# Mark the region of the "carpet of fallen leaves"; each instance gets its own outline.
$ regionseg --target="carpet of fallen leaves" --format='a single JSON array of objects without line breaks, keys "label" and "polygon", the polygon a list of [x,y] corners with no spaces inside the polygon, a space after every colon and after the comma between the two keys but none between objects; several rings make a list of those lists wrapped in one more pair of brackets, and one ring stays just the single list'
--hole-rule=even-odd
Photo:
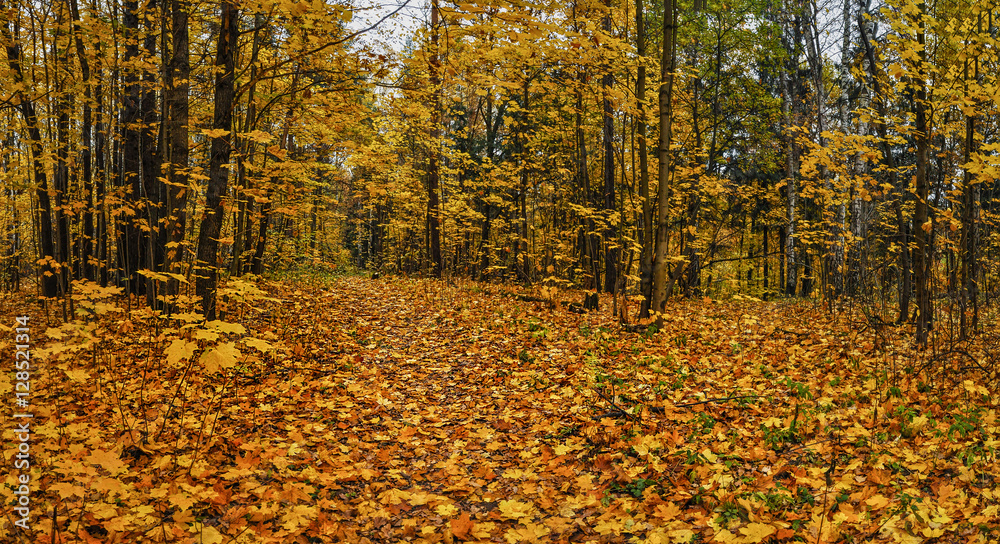
[{"label": "carpet of fallen leaves", "polygon": [[[231,297],[227,321],[204,324],[188,313],[167,319],[119,302],[81,303],[83,320],[52,326],[33,308],[31,530],[15,531],[12,417],[4,417],[4,519],[0,519],[1,542],[613,542],[828,543],[839,542],[998,542],[1000,535],[996,370],[972,351],[915,355],[901,331],[867,329],[852,311],[825,313],[813,302],[689,301],[672,303],[661,331],[628,332],[610,317],[605,298],[601,312],[578,314],[551,291],[539,300],[508,287],[470,283],[352,277],[310,287],[271,283],[267,297]],[[27,303],[4,300],[5,332]],[[0,396],[13,398],[13,374],[6,369],[0,379]],[[8,331],[3,346],[13,351],[13,331]]]}]

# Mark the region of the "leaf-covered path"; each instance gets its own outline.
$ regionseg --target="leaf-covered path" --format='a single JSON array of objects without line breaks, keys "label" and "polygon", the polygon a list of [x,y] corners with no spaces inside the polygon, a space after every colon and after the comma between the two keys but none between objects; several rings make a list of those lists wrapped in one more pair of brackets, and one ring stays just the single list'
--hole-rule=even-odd
[{"label": "leaf-covered path", "polygon": [[345,380],[348,394],[354,392],[333,435],[356,455],[359,477],[348,492],[357,511],[346,529],[376,541],[410,538],[476,540],[504,536],[519,542],[544,538],[579,539],[592,532],[602,516],[613,518],[596,491],[602,470],[584,470],[575,457],[584,451],[586,441],[578,436],[586,407],[578,403],[580,391],[572,386],[581,350],[567,341],[546,342],[525,333],[524,319],[507,303],[481,293],[459,292],[425,284],[414,289],[394,290],[380,298],[367,286],[342,284],[329,299],[333,312],[344,316],[338,327],[354,337],[363,355],[353,355],[355,375]]},{"label": "leaf-covered path", "polygon": [[[969,466],[907,444],[929,424],[920,407],[893,401],[904,394],[898,384],[875,411],[863,409],[857,401],[878,401],[876,377],[860,364],[865,340],[803,307],[783,307],[752,302],[677,306],[666,329],[653,337],[624,333],[600,315],[581,316],[550,304],[520,301],[511,293],[490,294],[471,284],[455,288],[428,282],[372,283],[356,280],[337,285],[327,299],[331,315],[343,315],[340,327],[356,340],[352,375],[343,381],[351,400],[343,405],[336,435],[360,476],[348,485],[352,519],[340,528],[373,541],[405,538],[454,540],[682,542],[695,538],[721,542],[806,541],[835,542],[847,537],[916,542],[931,536],[971,542],[988,540],[997,521],[992,472],[996,454],[988,448]],[[971,430],[992,437],[994,410]],[[936,425],[948,431],[942,446],[959,451],[953,425]],[[961,505],[985,504],[990,506],[962,521]],[[957,476],[972,487],[966,494],[951,480]],[[938,412],[949,424],[957,419]]]},{"label": "leaf-covered path", "polygon": [[[63,325],[40,333],[32,447],[36,511],[57,513],[34,521],[32,541],[52,536],[63,542],[726,542],[995,542],[998,535],[997,430],[995,376],[982,366],[971,370],[947,358],[918,366],[904,342],[875,344],[847,315],[827,316],[808,303],[691,301],[674,304],[661,332],[625,333],[604,311],[583,315],[566,310],[560,297],[540,302],[505,288],[471,283],[345,278],[313,288],[272,284],[273,303],[246,286],[230,286],[229,323],[185,324],[186,314],[163,320],[102,305],[103,320]],[[10,522],[0,524],[2,541],[16,541]],[[4,376],[0,393],[13,389]]]}]

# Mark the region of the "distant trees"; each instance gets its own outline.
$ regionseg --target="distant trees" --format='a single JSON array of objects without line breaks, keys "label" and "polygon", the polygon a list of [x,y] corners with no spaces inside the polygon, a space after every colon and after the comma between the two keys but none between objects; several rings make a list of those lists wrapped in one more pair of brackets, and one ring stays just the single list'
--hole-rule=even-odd
[{"label": "distant trees", "polygon": [[[235,3],[223,0],[194,14],[187,0],[98,4],[61,0],[39,10],[37,5],[17,2],[0,5],[6,69],[0,72],[4,102],[18,111],[20,120],[6,112],[0,120],[8,145],[0,162],[5,188],[4,231],[9,233],[6,268],[15,276],[36,272],[42,296],[57,297],[71,293],[77,281],[117,285],[157,307],[184,294],[201,296],[201,311],[214,318],[217,276],[230,260],[252,259],[260,273],[269,229],[280,234],[271,247],[272,259],[291,261],[333,254],[341,231],[315,213],[310,244],[295,244],[296,253],[288,252],[283,239],[304,235],[295,225],[295,215],[324,209],[337,189],[321,183],[305,198],[297,189],[310,181],[312,167],[342,144],[340,136],[308,129],[319,124],[317,111],[336,99],[346,104],[336,112],[326,111],[324,123],[352,115],[361,102],[362,75],[373,67],[347,52],[351,36],[343,27],[351,12],[332,4],[270,6],[262,11],[239,12]],[[27,247],[37,247],[37,258],[23,259]],[[191,64],[191,52],[211,62]],[[298,117],[305,129],[289,126]],[[330,182],[347,178],[342,170]]]},{"label": "distant trees", "polygon": [[[974,152],[986,131],[981,116],[962,114],[988,79],[982,69],[994,13],[982,5],[967,16],[955,6],[927,5],[901,0],[877,10],[868,5],[785,2],[608,3],[578,0],[564,7],[458,4],[443,8],[449,16],[448,73],[440,82],[443,122],[440,188],[442,261],[450,272],[614,290],[616,271],[621,270],[627,291],[642,295],[641,314],[660,308],[671,294],[742,292],[765,296],[857,297],[894,311],[893,321],[912,322],[922,343],[933,325],[934,302],[947,282],[949,310],[968,327],[981,283],[987,281],[983,232],[993,221],[982,186],[995,186],[990,155]],[[359,262],[391,271],[416,272],[430,255],[416,240],[427,227],[410,209],[407,175],[420,176],[421,154],[406,137],[427,118],[417,94],[404,90],[373,106],[394,128],[372,133],[383,163],[381,174],[371,156],[351,159],[363,164],[364,189],[353,194],[368,217],[385,217],[367,228],[378,235],[380,251]],[[417,89],[432,80],[415,65],[407,65],[400,87]],[[417,35],[412,55],[434,50],[433,35]],[[649,180],[649,157],[659,161],[657,180]],[[661,76],[650,82],[645,73],[654,66]],[[650,91],[659,95],[657,107],[645,101]],[[647,143],[652,137],[660,142],[654,153]],[[961,117],[966,134],[955,132]]]}]

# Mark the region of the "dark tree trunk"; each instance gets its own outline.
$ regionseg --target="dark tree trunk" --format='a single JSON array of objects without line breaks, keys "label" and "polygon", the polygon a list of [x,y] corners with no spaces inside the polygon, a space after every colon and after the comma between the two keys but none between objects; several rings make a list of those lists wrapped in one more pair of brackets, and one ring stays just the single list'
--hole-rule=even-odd
[{"label": "dark tree trunk", "polygon": [[928,113],[927,92],[925,73],[926,57],[924,27],[925,4],[921,2],[918,6],[917,21],[918,64],[915,71],[919,74],[917,79],[914,99],[915,117],[915,136],[917,150],[916,163],[914,230],[916,249],[913,260],[915,291],[917,301],[916,340],[918,345],[922,347],[927,345],[931,321],[931,295],[929,279],[932,245],[930,236],[933,226],[929,216],[929,181],[928,168],[929,164],[930,122]]},{"label": "dark tree trunk", "polygon": [[[189,33],[188,28],[189,6],[186,0],[170,0],[170,51],[165,73],[165,147],[167,155],[165,221],[159,232],[158,245],[163,252],[162,269],[172,274],[181,275],[187,213],[189,152],[188,141],[190,73]],[[180,280],[172,276],[166,285],[165,297],[169,299],[180,293]]]},{"label": "dark tree trunk", "polygon": [[652,311],[659,312],[657,323],[662,325],[662,315],[673,284],[678,274],[670,274],[667,240],[669,227],[668,216],[669,208],[668,187],[674,167],[670,152],[670,145],[672,137],[673,87],[676,61],[677,22],[678,10],[674,0],[664,0],[663,39],[660,85],[658,100],[660,133],[658,149],[658,213],[656,247],[654,265]]},{"label": "dark tree trunk", "polygon": [[[140,99],[141,93],[138,74],[135,68],[129,66],[125,71],[120,124],[121,166],[117,176],[116,187],[127,204],[120,206],[116,222],[118,226],[117,259],[119,281],[124,282],[127,292],[138,295],[143,284],[137,273],[142,252],[141,231],[138,223],[143,217],[139,204],[142,194],[141,178],[142,174],[141,135],[140,125],[142,121]],[[123,64],[127,66],[134,63],[139,54],[138,30],[139,24],[137,0],[124,1],[123,25],[125,42]]]},{"label": "dark tree trunk", "polygon": [[[142,85],[140,105],[142,124],[140,131],[141,175],[141,192],[136,198],[145,224],[140,227],[139,270],[161,271],[163,260],[163,245],[158,243],[158,233],[161,228],[160,219],[163,203],[166,199],[164,184],[160,180],[161,164],[158,122],[158,107],[155,89],[157,74],[149,69],[144,69],[142,75]],[[156,42],[155,23],[152,17],[146,19],[147,33],[143,46],[148,59],[155,58]],[[147,302],[152,308],[157,304],[155,282],[151,277],[146,277],[140,290],[147,298]],[[156,8],[156,0],[150,0],[144,8],[154,14]]]},{"label": "dark tree trunk", "polygon": [[[606,66],[607,71],[602,78],[603,100],[603,145],[604,149],[603,166],[603,178],[604,184],[603,191],[606,226],[604,233],[605,263],[605,273],[604,292],[613,293],[617,291],[618,273],[620,254],[617,238],[617,227],[611,220],[616,207],[614,152],[614,114],[609,94],[614,83],[614,76],[611,70],[611,66]],[[603,31],[607,34],[611,34],[610,0],[606,0],[607,14],[603,17],[602,24]]]},{"label": "dark tree trunk", "polygon": [[[72,96],[66,89],[67,83],[70,78],[69,67],[69,47],[58,48],[54,39],[53,44],[53,55],[56,59],[56,123],[56,141],[55,164],[53,170],[53,209],[56,231],[55,256],[59,264],[58,280],[60,293],[67,293],[69,289],[72,264],[70,237],[69,215],[66,210],[70,189],[69,146],[70,113],[73,107]],[[66,12],[59,9],[60,19],[66,16]]]},{"label": "dark tree trunk", "polygon": [[429,241],[430,272],[432,277],[441,278],[443,263],[440,242],[440,228],[441,214],[439,196],[441,118],[440,110],[441,106],[441,83],[439,9],[438,0],[432,0],[431,9],[431,50],[429,62],[429,71],[432,102],[429,163],[428,168],[428,189],[427,222]]},{"label": "dark tree trunk", "polygon": [[[166,123],[168,163],[167,172],[167,185],[166,222],[160,234],[161,246],[165,249],[164,268],[172,273],[180,273],[180,264],[183,260],[183,247],[187,214],[189,151],[188,140],[190,72],[189,33],[188,28],[189,6],[186,0],[171,0],[170,8],[171,50],[168,64],[164,96],[166,107]],[[178,288],[177,280],[168,282],[168,295],[176,295]]]},{"label": "dark tree trunk", "polygon": [[[967,169],[964,171],[962,213],[961,220],[962,228],[960,242],[961,260],[960,335],[962,340],[967,339],[971,330],[978,327],[978,286],[977,282],[978,266],[976,256],[978,236],[979,211],[979,185],[973,182],[971,170]],[[965,151],[965,163],[970,163],[974,154],[980,150],[975,137],[975,126],[976,116],[973,114],[966,117]],[[972,81],[978,82],[980,78],[980,61],[978,56],[972,59],[973,67]],[[969,68],[970,61],[966,59],[964,69],[964,78],[967,83],[970,79]],[[980,12],[977,22],[977,34],[982,31],[982,14]],[[971,323],[969,317],[970,307],[972,312]]]},{"label": "dark tree trunk", "polygon": [[73,31],[77,57],[80,64],[80,73],[84,89],[84,94],[81,131],[80,161],[82,169],[83,183],[83,200],[87,208],[83,213],[83,231],[78,253],[78,276],[93,281],[97,280],[95,264],[96,260],[95,243],[96,238],[95,225],[95,215],[99,213],[94,198],[92,153],[93,137],[93,114],[92,110],[93,88],[89,59],[84,46],[83,33],[80,23],[80,14],[77,0],[69,0],[69,5],[73,22]]},{"label": "dark tree trunk", "polygon": [[646,80],[646,71],[645,62],[646,48],[645,19],[643,11],[643,0],[635,0],[636,32],[636,47],[640,63],[637,69],[636,96],[638,111],[637,120],[639,167],[639,193],[643,208],[642,225],[640,232],[640,243],[642,244],[640,290],[643,300],[641,304],[639,318],[644,319],[649,318],[649,311],[652,294],[652,275],[654,246],[652,201],[649,191],[649,181],[648,160],[645,92]]},{"label": "dark tree trunk", "polygon": [[216,293],[218,282],[218,260],[219,241],[224,215],[222,199],[227,190],[229,165],[231,155],[234,90],[235,61],[238,33],[238,12],[234,0],[223,0],[215,65],[216,69],[214,100],[213,130],[224,132],[212,138],[209,167],[209,177],[206,195],[206,205],[201,221],[196,265],[198,269],[196,281],[196,294],[201,300],[203,314],[211,321],[216,318]]}]

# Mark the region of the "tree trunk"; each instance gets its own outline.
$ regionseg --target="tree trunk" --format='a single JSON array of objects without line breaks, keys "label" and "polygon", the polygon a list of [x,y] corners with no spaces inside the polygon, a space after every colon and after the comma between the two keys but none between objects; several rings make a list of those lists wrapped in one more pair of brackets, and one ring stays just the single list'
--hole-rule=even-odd
[{"label": "tree trunk", "polygon": [[206,205],[201,221],[196,265],[199,269],[196,281],[196,294],[201,298],[202,310],[207,319],[212,320],[216,318],[216,294],[218,279],[218,259],[219,240],[224,216],[222,198],[226,193],[231,152],[234,87],[235,60],[238,34],[238,12],[234,0],[222,0],[220,30],[217,45],[214,102],[213,130],[224,132],[212,138],[209,167],[209,177],[206,195]]},{"label": "tree trunk", "polygon": [[116,169],[116,188],[125,202],[119,208],[116,223],[118,227],[117,253],[118,281],[123,283],[128,293],[139,294],[144,285],[137,273],[140,267],[140,258],[142,254],[141,229],[138,222],[144,217],[139,202],[142,197],[142,184],[141,125],[142,121],[140,101],[141,91],[137,69],[133,66],[139,54],[139,30],[138,2],[133,0],[124,1],[124,11],[122,16],[123,34],[125,41],[123,61],[125,65],[121,103],[120,133],[120,154],[121,166]]},{"label": "tree trunk", "polygon": [[[166,107],[166,131],[168,136],[167,199],[166,222],[161,237],[164,241],[165,254],[164,269],[174,273],[180,273],[179,265],[183,259],[182,247],[184,240],[187,204],[189,155],[188,139],[190,74],[189,33],[188,28],[189,6],[187,0],[171,0],[170,8],[171,18],[171,53],[167,68],[164,96]],[[176,294],[177,284],[168,284],[168,294]]]},{"label": "tree trunk", "polygon": [[649,192],[649,182],[645,94],[646,80],[646,71],[645,62],[646,48],[645,19],[643,11],[643,0],[635,0],[636,32],[636,45],[639,62],[637,73],[636,89],[639,168],[639,193],[643,208],[642,223],[639,233],[642,246],[640,285],[640,293],[643,298],[640,309],[639,318],[648,319],[652,293],[653,259],[654,247],[652,201]]},{"label": "tree trunk", "polygon": [[797,78],[801,37],[801,18],[795,15],[790,38],[783,32],[783,41],[789,57],[782,75],[784,96],[782,106],[787,141],[786,158],[786,173],[787,221],[785,239],[785,249],[786,275],[784,287],[786,295],[792,296],[796,294],[798,267],[796,251],[796,227],[798,208],[798,193],[797,180],[799,166],[798,162],[799,148],[795,131],[800,120],[799,113],[800,109],[798,95],[800,84]]},{"label": "tree trunk", "polygon": [[668,194],[673,166],[670,153],[670,145],[672,137],[672,109],[674,74],[676,67],[676,51],[677,11],[674,0],[664,0],[663,41],[660,84],[658,100],[659,104],[659,124],[660,132],[658,150],[658,206],[657,235],[653,275],[653,296],[652,310],[658,313],[656,322],[662,325],[662,318],[669,292],[667,284],[668,269],[667,240],[669,225],[669,201]]},{"label": "tree trunk", "polygon": [[924,16],[926,12],[926,6],[922,1],[917,7],[917,32],[916,39],[918,46],[917,80],[912,82],[915,86],[914,108],[915,112],[915,136],[917,150],[916,165],[915,194],[916,198],[913,227],[916,245],[916,253],[914,257],[914,279],[917,302],[916,341],[919,346],[926,347],[931,323],[931,296],[929,278],[932,246],[930,242],[930,236],[933,225],[929,217],[929,181],[928,177],[930,130],[931,122],[928,118],[928,96],[926,82],[926,59],[924,25]]},{"label": "tree trunk", "polygon": [[430,146],[428,170],[428,189],[427,222],[429,240],[430,272],[432,277],[441,278],[443,263],[440,241],[440,229],[441,213],[439,196],[440,188],[441,108],[441,85],[439,0],[431,0],[431,50],[429,60],[429,76],[430,90],[432,94],[431,115]]},{"label": "tree trunk", "polygon": [[80,64],[80,73],[84,91],[83,109],[81,131],[80,163],[82,168],[84,201],[86,209],[83,213],[83,225],[82,238],[79,247],[79,255],[78,276],[93,281],[97,279],[94,266],[95,258],[95,224],[96,206],[94,196],[92,154],[93,134],[93,115],[91,101],[93,97],[93,84],[88,56],[85,49],[77,0],[69,0],[68,4],[73,22],[73,33],[77,57]]},{"label": "tree trunk", "polygon": [[909,238],[909,226],[902,213],[903,202],[906,194],[898,185],[896,164],[888,138],[885,121],[887,116],[874,50],[868,36],[867,24],[863,12],[859,10],[857,18],[861,40],[868,68],[870,83],[879,120],[876,124],[882,155],[882,161],[888,172],[890,186],[900,191],[893,203],[893,209],[896,217],[898,242],[900,248],[899,293],[898,301],[899,311],[897,322],[901,323],[907,320],[910,300],[911,284]]},{"label": "tree trunk", "polygon": [[[248,138],[239,138],[237,142],[239,148],[237,172],[237,184],[243,192],[243,197],[239,202],[236,228],[234,230],[234,253],[230,273],[237,277],[250,270],[248,260],[245,256],[247,247],[252,243],[252,224],[251,217],[254,207],[254,201],[246,193],[252,187],[247,175],[247,164],[253,164],[256,147],[256,143]],[[250,81],[247,93],[247,103],[241,132],[248,133],[256,127],[257,109],[256,98],[261,32],[268,22],[264,13],[256,13],[254,20],[254,28],[249,65],[250,69]]]},{"label": "tree trunk", "polygon": [[[603,162],[604,200],[603,204],[606,227],[604,233],[605,261],[605,273],[604,292],[615,293],[618,281],[619,251],[617,239],[617,227],[612,221],[616,205],[615,186],[614,139],[614,121],[612,104],[609,93],[614,83],[614,75],[611,71],[612,66],[605,66],[607,71],[602,78],[603,108],[603,141],[604,153]],[[610,37],[612,29],[610,13],[611,7],[610,0],[606,0],[606,6],[608,10],[602,20],[602,29]]]},{"label": "tree trunk", "polygon": [[[575,95],[576,102],[575,123],[576,149],[576,171],[577,183],[583,194],[582,206],[588,208],[592,206],[592,194],[590,183],[585,130],[583,124],[583,99],[582,92],[577,88]],[[593,218],[588,215],[583,221],[583,229],[578,239],[580,247],[584,273],[583,286],[585,290],[599,289],[599,276],[598,257],[594,238],[595,224]],[[577,76],[581,86],[585,78],[582,69]]]},{"label": "tree trunk", "polygon": [[[979,185],[973,181],[971,171],[966,167],[963,178],[962,227],[960,242],[961,260],[960,334],[961,340],[967,340],[970,330],[978,327],[978,304],[977,265],[976,254],[978,237],[979,207]],[[966,115],[965,154],[965,164],[971,163],[973,155],[978,152],[978,143],[975,137],[975,114]],[[980,62],[978,50],[972,60],[974,65],[972,79],[977,85],[980,78]],[[969,72],[969,60],[965,60],[964,77],[968,92]],[[982,13],[978,13],[976,39],[982,31]],[[972,313],[972,319],[970,324],[969,316],[970,306]],[[977,111],[974,105],[973,111]]]},{"label": "tree trunk", "polygon": [[[140,250],[139,269],[155,271],[161,270],[163,259],[163,246],[158,243],[158,233],[161,228],[160,218],[165,197],[165,185],[160,181],[161,171],[161,162],[158,123],[158,113],[159,107],[155,90],[157,73],[145,67],[142,74],[142,88],[140,105],[142,124],[140,135],[141,169],[142,192],[136,196],[146,224],[140,227]],[[148,59],[155,58],[156,43],[155,18],[145,18],[147,34],[143,46]],[[144,294],[150,307],[156,307],[156,282],[150,277],[146,277]],[[156,0],[149,0],[144,9],[153,14],[156,10]]]},{"label": "tree trunk", "polygon": [[[73,105],[72,95],[67,88],[71,76],[69,70],[69,44],[60,44],[58,40],[52,40],[53,54],[56,60],[55,83],[56,97],[56,137],[55,164],[53,170],[53,209],[56,231],[55,256],[59,264],[58,280],[60,293],[69,293],[70,275],[72,267],[72,258],[70,246],[70,233],[69,216],[66,207],[70,194],[69,139],[70,115]],[[68,10],[58,9],[60,23],[64,23]]]}]

